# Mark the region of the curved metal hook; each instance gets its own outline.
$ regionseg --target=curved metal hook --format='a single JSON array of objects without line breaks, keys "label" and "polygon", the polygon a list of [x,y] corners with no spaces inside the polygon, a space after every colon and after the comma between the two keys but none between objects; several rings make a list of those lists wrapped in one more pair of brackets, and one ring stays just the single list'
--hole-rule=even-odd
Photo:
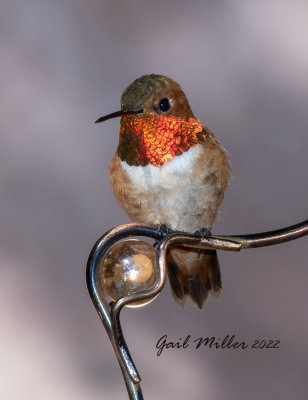
[{"label": "curved metal hook", "polygon": [[[105,233],[96,243],[90,253],[87,265],[87,270],[86,277],[88,290],[93,303],[101,319],[113,347],[118,360],[129,395],[131,400],[142,400],[143,398],[139,383],[140,377],[128,349],[123,336],[119,320],[119,313],[122,307],[127,303],[136,300],[130,298],[120,299],[118,302],[109,304],[109,300],[99,287],[98,282],[98,269],[101,259],[109,248],[118,241],[129,236],[147,236],[157,240],[162,239],[162,232],[153,227],[143,224],[137,224],[131,223],[116,227]],[[118,303],[117,307],[113,310],[116,303]]]},{"label": "curved metal hook", "polygon": [[[248,248],[268,246],[296,239],[308,234],[308,219],[298,224],[285,228],[273,231],[254,234],[226,236],[204,236],[172,231],[167,232],[156,227],[144,224],[129,223],[118,226],[105,233],[95,244],[89,256],[87,267],[87,283],[89,294],[106,330],[113,347],[119,363],[128,392],[130,400],[143,400],[140,384],[141,379],[131,357],[123,336],[120,321],[120,312],[124,305],[157,295],[163,289],[166,279],[166,256],[169,246],[179,244],[183,246],[210,249],[217,249],[229,251],[237,251]],[[107,296],[100,290],[98,283],[98,269],[101,259],[109,248],[118,241],[129,236],[146,236],[158,241],[157,247],[158,267],[158,280],[152,288],[122,298],[109,304]]]},{"label": "curved metal hook", "polygon": [[[157,255],[158,263],[158,277],[156,282],[154,286],[149,289],[140,292],[135,294],[131,294],[120,299],[113,303],[111,307],[111,324],[113,329],[114,335],[115,345],[120,349],[122,349],[124,339],[123,336],[120,323],[120,312],[125,305],[133,302],[143,300],[157,295],[163,288],[165,284],[167,272],[165,260],[160,255],[159,251]],[[135,369],[129,368],[128,372],[132,380],[136,383],[141,380],[139,375]],[[129,365],[126,361],[125,363],[127,366]],[[160,250],[160,244],[159,247]]]}]

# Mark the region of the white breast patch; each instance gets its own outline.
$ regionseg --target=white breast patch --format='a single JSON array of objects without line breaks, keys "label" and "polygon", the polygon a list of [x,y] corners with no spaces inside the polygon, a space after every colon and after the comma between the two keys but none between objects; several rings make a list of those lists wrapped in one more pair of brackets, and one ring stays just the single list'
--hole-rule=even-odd
[{"label": "white breast patch", "polygon": [[184,179],[189,175],[194,163],[198,157],[200,152],[200,143],[179,156],[175,156],[173,159],[162,166],[154,166],[150,164],[144,167],[142,166],[130,166],[125,161],[121,161],[121,165],[135,185],[152,188],[170,188],[173,186],[178,184],[178,179]]}]

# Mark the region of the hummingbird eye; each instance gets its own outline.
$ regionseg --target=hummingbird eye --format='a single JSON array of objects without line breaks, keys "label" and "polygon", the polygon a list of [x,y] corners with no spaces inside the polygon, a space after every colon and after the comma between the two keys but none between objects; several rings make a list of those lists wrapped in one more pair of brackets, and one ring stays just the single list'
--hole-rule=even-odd
[{"label": "hummingbird eye", "polygon": [[164,112],[168,111],[171,107],[171,103],[169,99],[166,97],[162,98],[159,102],[158,107],[160,111]]}]

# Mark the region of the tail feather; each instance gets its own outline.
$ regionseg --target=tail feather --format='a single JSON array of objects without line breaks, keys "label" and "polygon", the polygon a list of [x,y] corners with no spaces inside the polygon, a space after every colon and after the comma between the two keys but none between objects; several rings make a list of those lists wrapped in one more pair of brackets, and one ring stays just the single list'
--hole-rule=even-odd
[{"label": "tail feather", "polygon": [[170,284],[174,298],[180,305],[184,306],[188,295],[198,306],[201,309],[209,293],[213,295],[218,295],[222,287],[220,269],[217,254],[215,250],[207,250],[189,249],[186,247],[176,246],[169,250],[167,257],[167,268]]}]

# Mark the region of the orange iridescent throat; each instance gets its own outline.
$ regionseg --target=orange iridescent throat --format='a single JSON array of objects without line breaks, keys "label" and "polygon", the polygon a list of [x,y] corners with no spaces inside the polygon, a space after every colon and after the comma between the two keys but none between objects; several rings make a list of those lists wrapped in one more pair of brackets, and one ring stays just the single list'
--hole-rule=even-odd
[{"label": "orange iridescent throat", "polygon": [[130,165],[137,166],[145,166],[149,164],[156,166],[161,166],[189,149],[189,148],[205,141],[206,137],[206,129],[198,119],[190,118],[187,121],[178,117],[147,114],[141,114],[132,116],[126,116],[121,119],[119,144],[117,152],[121,160]]}]

